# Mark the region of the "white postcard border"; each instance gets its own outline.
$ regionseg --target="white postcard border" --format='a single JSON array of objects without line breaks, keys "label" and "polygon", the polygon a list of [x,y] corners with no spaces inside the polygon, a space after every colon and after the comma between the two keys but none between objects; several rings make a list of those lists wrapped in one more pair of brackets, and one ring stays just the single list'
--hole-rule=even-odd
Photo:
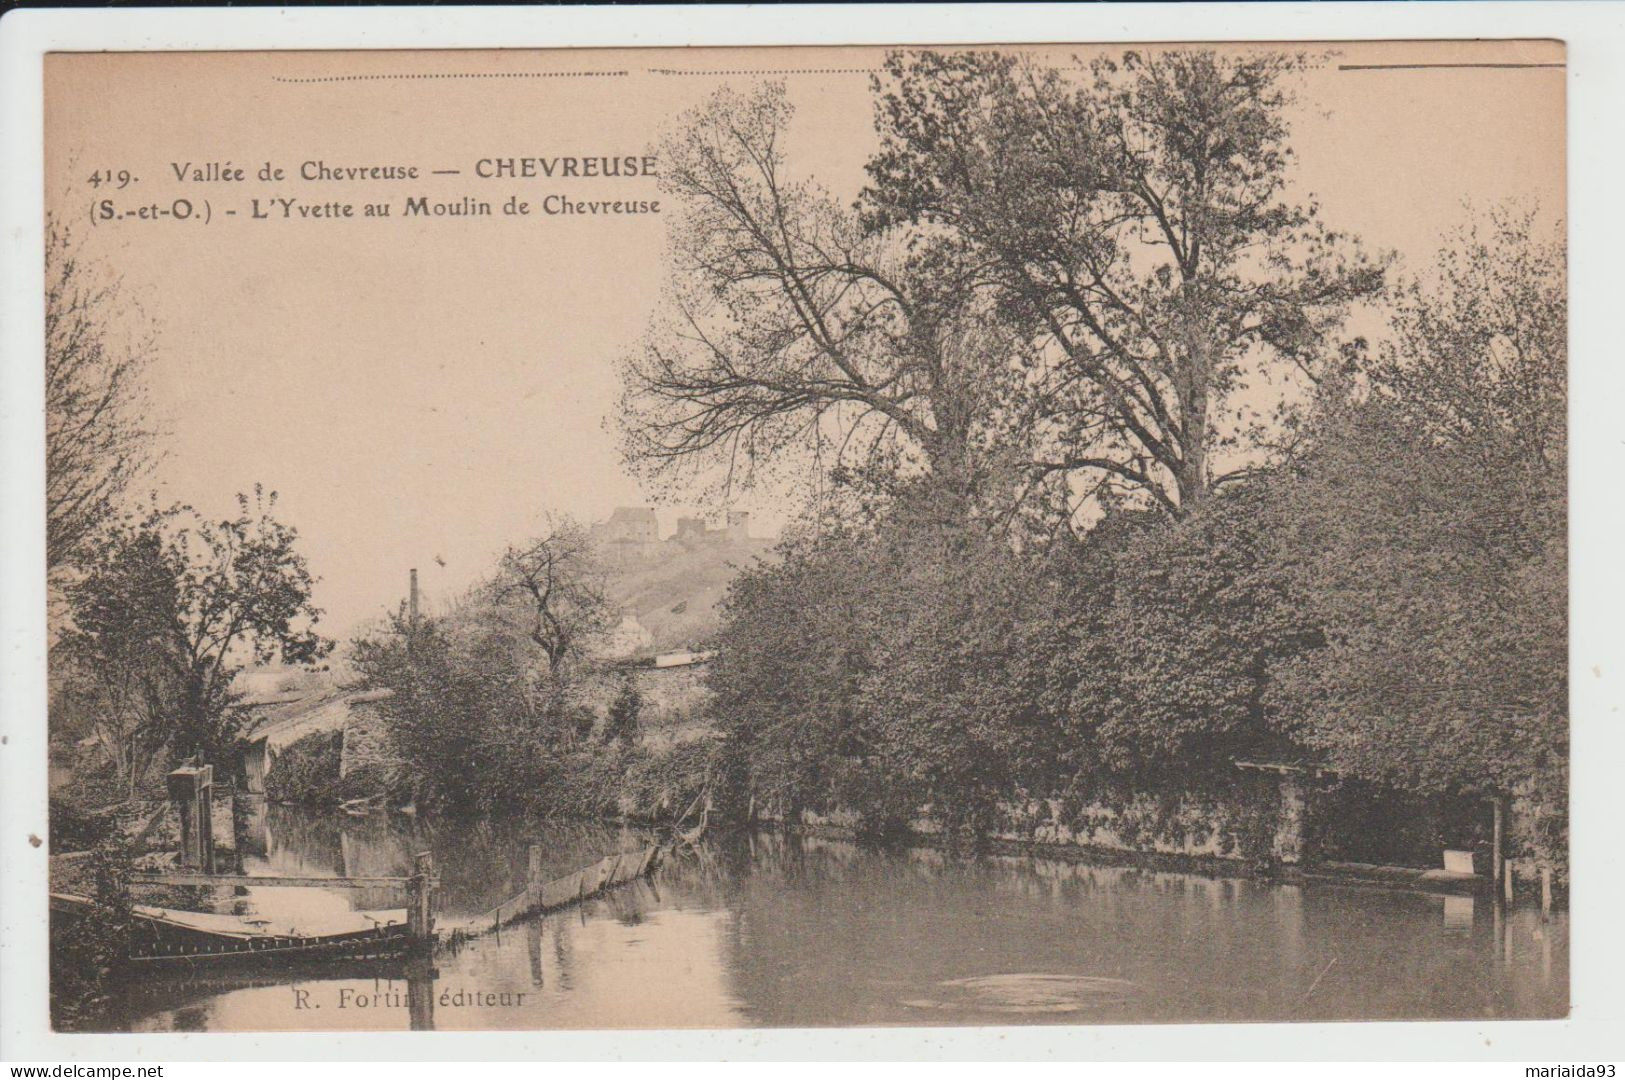
[{"label": "white postcard border", "polygon": [[[1619,1052],[1621,924],[1617,909],[1625,886],[1613,789],[1625,746],[1620,717],[1622,588],[1620,478],[1625,475],[1625,367],[1610,354],[1619,337],[1617,253],[1625,249],[1625,222],[1617,190],[1625,158],[1617,107],[1625,98],[1625,4],[1610,2],[787,6],[783,7],[413,8],[12,11],[0,23],[0,125],[5,165],[0,171],[0,453],[0,735],[0,1059],[11,1061],[312,1060],[786,1058],[1450,1059],[1599,1060]],[[48,1029],[46,988],[46,852],[31,839],[46,836],[43,422],[41,409],[43,164],[42,59],[48,51],[921,44],[1141,41],[1289,41],[1475,37],[1563,38],[1568,46],[1571,310],[1571,684],[1573,776],[1572,1016],[1569,1021],[795,1030],[365,1034],[56,1035]]]}]

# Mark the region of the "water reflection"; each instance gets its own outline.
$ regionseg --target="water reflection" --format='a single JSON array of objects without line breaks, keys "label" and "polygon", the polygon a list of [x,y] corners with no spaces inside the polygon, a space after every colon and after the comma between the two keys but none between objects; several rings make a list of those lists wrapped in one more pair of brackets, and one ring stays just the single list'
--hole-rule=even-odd
[{"label": "water reflection", "polygon": [[[135,1030],[267,1030],[490,1029],[1523,1017],[1562,1016],[1567,1008],[1567,919],[1465,898],[1321,885],[1305,886],[1008,856],[965,860],[927,849],[882,849],[835,841],[760,833],[719,836],[645,881],[568,912],[516,925],[419,962],[326,963],[310,969],[146,978],[126,991],[125,1016]],[[439,926],[466,926],[520,887],[529,843],[541,842],[548,874],[561,874],[648,840],[639,830],[485,822],[460,825],[334,817],[273,807],[264,814],[263,854],[246,857],[247,872],[399,876],[417,850],[433,850],[442,880]],[[237,903],[250,908],[329,904],[364,910],[401,902],[383,891],[252,889]]]}]

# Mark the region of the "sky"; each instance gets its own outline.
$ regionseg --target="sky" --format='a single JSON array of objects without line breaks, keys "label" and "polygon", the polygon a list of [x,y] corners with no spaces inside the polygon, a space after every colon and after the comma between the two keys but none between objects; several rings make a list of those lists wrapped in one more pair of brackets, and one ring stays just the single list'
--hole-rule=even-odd
[{"label": "sky", "polygon": [[[534,533],[548,511],[599,521],[617,506],[660,504],[668,533],[690,492],[645,490],[621,463],[615,428],[618,359],[637,346],[664,287],[666,213],[601,217],[537,213],[542,198],[658,200],[655,180],[644,178],[478,178],[481,159],[646,155],[676,118],[720,87],[782,78],[797,109],[788,161],[843,199],[856,195],[874,138],[868,75],[883,56],[873,48],[385,53],[53,54],[46,65],[46,194],[53,212],[72,227],[88,261],[121,278],[127,326],[155,335],[149,391],[165,454],[148,486],[212,515],[232,512],[234,494],[260,483],[279,492],[278,515],[299,529],[328,634],[344,640],[398,603],[415,566],[431,608],[486,573],[504,546]],[[1564,176],[1563,75],[1559,42],[1342,44],[1304,79],[1292,116],[1297,192],[1316,196],[1328,223],[1420,269],[1467,212],[1508,199],[1537,202],[1548,221],[1562,215]],[[304,204],[390,202],[389,220],[280,218],[279,195]],[[340,166],[418,166],[417,181],[298,181],[303,162]],[[493,217],[400,217],[404,198],[453,202],[467,196],[492,203]],[[782,498],[744,495],[737,501],[770,533],[792,511]],[[172,167],[214,162],[246,169],[243,181],[177,181]],[[208,219],[141,219],[133,211],[185,197]],[[1066,63],[1097,48],[1020,46]],[[138,178],[121,189],[89,184],[93,174],[125,171]],[[510,195],[533,204],[523,219],[500,213]],[[288,174],[282,181],[257,178],[267,162]],[[106,199],[123,218],[100,218]]]}]

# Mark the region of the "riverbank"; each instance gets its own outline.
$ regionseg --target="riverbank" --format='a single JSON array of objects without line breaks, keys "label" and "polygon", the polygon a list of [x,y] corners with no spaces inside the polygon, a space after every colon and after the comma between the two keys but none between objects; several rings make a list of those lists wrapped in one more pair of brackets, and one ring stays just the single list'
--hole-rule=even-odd
[{"label": "riverbank", "polygon": [[[1488,896],[1492,891],[1491,881],[1483,875],[1418,868],[1335,861],[1312,862],[1306,865],[1274,865],[1221,856],[1126,849],[1092,845],[994,837],[983,840],[978,852],[1104,867],[1122,867],[1223,878],[1240,878],[1264,882],[1337,884],[1441,895]],[[884,841],[863,841],[853,829],[827,824],[804,824],[796,826],[775,826],[797,836],[888,846]],[[953,853],[955,848],[940,833],[912,832],[893,842],[909,847]],[[1566,893],[1558,906],[1566,908]]]},{"label": "riverbank", "polygon": [[[1301,819],[1268,816],[1268,842],[1247,844],[1213,825],[1174,837],[1123,829],[1138,838],[1130,841],[1106,825],[1074,832],[1047,822],[1035,826],[1029,816],[1023,829],[1002,828],[989,834],[970,837],[952,835],[926,816],[917,817],[906,829],[878,837],[867,831],[860,816],[849,811],[801,812],[796,822],[760,813],[752,819],[730,817],[712,808],[711,824],[730,829],[765,828],[812,838],[905,846],[959,853],[985,852],[1110,867],[1125,866],[1153,870],[1282,882],[1317,882],[1443,895],[1487,896],[1498,891],[1487,873],[1448,870],[1441,863],[1432,867],[1328,857],[1306,850],[1291,830]],[[600,785],[598,811],[547,820],[613,824],[641,828],[670,827],[686,814],[688,825],[697,820],[703,790],[703,763],[678,755],[661,755],[659,765],[645,761],[635,777],[607,787]],[[1519,898],[1538,899],[1541,889],[1532,866],[1517,875]],[[373,809],[360,820],[387,820],[401,815],[373,801]],[[1566,881],[1553,888],[1552,905],[1566,906]],[[343,817],[334,806],[323,811]]]},{"label": "riverbank", "polygon": [[[991,806],[975,829],[945,825],[960,818],[925,806],[904,820],[880,821],[884,807],[783,811],[762,804],[727,766],[725,745],[710,732],[676,741],[662,728],[647,728],[634,740],[609,739],[596,730],[555,756],[542,789],[505,799],[500,784],[492,787],[481,808],[532,819],[628,822],[652,826],[670,825],[705,804],[713,822],[778,827],[815,836],[856,839],[892,836],[913,844],[947,849],[965,847],[1111,865],[1123,864],[1274,880],[1320,880],[1431,893],[1477,895],[1495,891],[1491,805],[1486,801],[1427,799],[1344,781],[1314,767],[1251,764],[1200,788],[1148,791],[1078,785],[1066,798],[1010,797]],[[401,761],[379,757],[365,773],[338,768],[338,738],[317,733],[290,744],[267,779],[272,798],[316,807],[393,808],[432,813],[417,798]],[[1527,859],[1513,861],[1523,894],[1541,895],[1540,868]],[[1563,904],[1567,879],[1560,869],[1551,876],[1551,904]]]},{"label": "riverbank", "polygon": [[[648,885],[630,885],[557,917],[530,918],[437,955],[431,971],[435,1028],[533,1030],[566,1028],[983,1023],[1002,1024],[1551,1016],[1566,1009],[1566,915],[1547,922],[1526,905],[1496,918],[1493,904],[1397,889],[1353,889],[1249,876],[1244,867],[1211,864],[1207,874],[1025,853],[959,858],[939,846],[873,843],[731,826],[712,830],[697,851],[672,858]],[[643,830],[579,823],[346,815],[270,806],[248,856],[250,873],[352,876],[402,873],[415,850],[432,850],[442,878],[442,926],[476,921],[521,884],[532,844],[541,849],[549,876],[644,842]],[[376,970],[335,963],[330,967],[213,978],[158,976],[129,982],[114,1006],[115,1024],[127,1030],[272,1030],[309,1025],[291,988],[305,989],[327,1023],[356,1030],[407,1029],[412,1019],[405,1007],[339,1008],[372,987]],[[509,993],[511,1008],[441,1008],[441,994]],[[253,889],[244,901],[258,907],[278,902],[277,890]],[[371,902],[334,892],[335,904]]]}]

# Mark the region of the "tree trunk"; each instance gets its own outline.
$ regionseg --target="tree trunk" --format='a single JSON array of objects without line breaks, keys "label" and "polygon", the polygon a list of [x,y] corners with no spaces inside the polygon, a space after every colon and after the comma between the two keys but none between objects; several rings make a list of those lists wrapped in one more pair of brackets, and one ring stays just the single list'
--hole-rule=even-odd
[{"label": "tree trunk", "polygon": [[1181,460],[1175,476],[1181,513],[1189,513],[1204,499],[1208,492],[1209,407],[1215,348],[1204,322],[1206,307],[1197,294],[1198,288],[1188,282],[1183,298],[1184,306],[1186,356],[1182,373],[1184,386],[1178,386]]}]

